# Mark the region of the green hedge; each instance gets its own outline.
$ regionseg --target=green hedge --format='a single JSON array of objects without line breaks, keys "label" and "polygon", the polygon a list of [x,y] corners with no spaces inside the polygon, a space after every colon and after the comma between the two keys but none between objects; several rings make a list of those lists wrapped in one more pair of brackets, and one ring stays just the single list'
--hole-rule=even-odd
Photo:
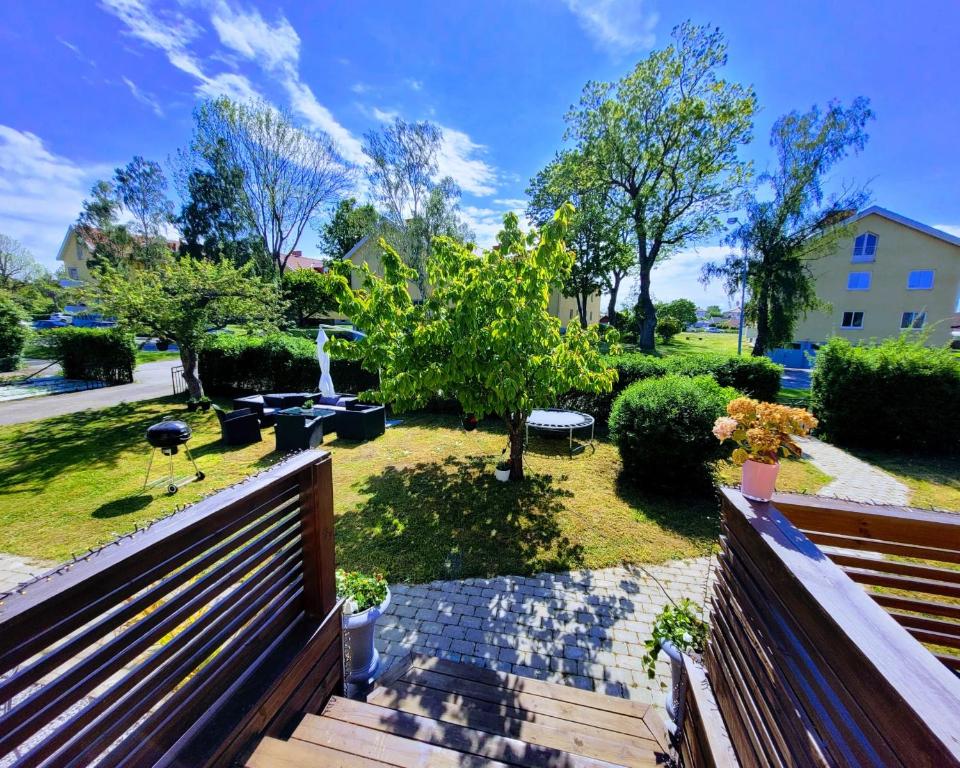
[{"label": "green hedge", "polygon": [[29,332],[21,321],[26,319],[26,315],[19,306],[11,299],[4,295],[0,295],[0,372],[14,371],[19,367],[20,359]]},{"label": "green hedge", "polygon": [[606,362],[617,369],[618,377],[611,392],[602,394],[596,394],[574,391],[560,398],[559,406],[588,413],[593,416],[601,429],[608,422],[613,402],[621,392],[637,381],[664,376],[672,373],[687,376],[711,375],[722,386],[733,387],[744,394],[765,401],[775,401],[780,388],[782,367],[763,357],[728,356],[712,354],[693,354],[659,358],[639,353],[608,357]]},{"label": "green hedge", "polygon": [[853,346],[846,339],[834,338],[818,351],[812,380],[811,406],[819,421],[819,433],[838,444],[871,448],[947,453],[960,450],[960,360],[947,348],[928,348],[905,339],[889,340],[873,345]]},{"label": "green hedge", "polygon": [[107,382],[112,385],[131,383],[136,362],[136,344],[132,334],[120,328],[96,328],[66,327],[47,331],[43,335],[45,344],[51,351],[51,356],[59,362],[65,378]]},{"label": "green hedge", "polygon": [[[254,392],[259,393],[316,391],[320,375],[315,343],[290,334],[275,334],[263,337],[252,337],[223,334],[216,337],[200,354],[200,376],[206,391],[212,394],[229,395]],[[361,369],[359,362],[332,360],[331,375],[338,392],[360,392],[377,386],[377,377]]]},{"label": "green hedge", "polygon": [[633,383],[616,399],[610,417],[610,433],[619,450],[624,476],[628,481],[644,486],[669,486],[681,492],[709,478],[709,463],[730,452],[711,432],[716,418],[725,414],[726,405],[739,394],[733,388],[720,386],[712,376],[690,377],[672,374]]}]

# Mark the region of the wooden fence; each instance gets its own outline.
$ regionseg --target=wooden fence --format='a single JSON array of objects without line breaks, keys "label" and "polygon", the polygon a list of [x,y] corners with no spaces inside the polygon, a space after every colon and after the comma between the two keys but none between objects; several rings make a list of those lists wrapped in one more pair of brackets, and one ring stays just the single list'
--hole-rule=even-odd
[{"label": "wooden fence", "polygon": [[225,765],[242,756],[262,734],[285,736],[305,712],[316,712],[342,685],[340,604],[335,599],[331,466],[328,454],[312,450],[106,547],[52,577],[31,584],[0,602],[0,756],[14,757],[14,766],[84,766],[99,758],[98,766]]},{"label": "wooden fence", "polygon": [[[835,553],[833,562],[795,524],[816,533],[813,539],[843,536],[845,551],[855,549],[854,542],[869,540],[874,551],[917,556],[920,550],[892,552],[892,546],[956,549],[955,527],[941,532],[939,545],[932,538],[931,518],[906,510],[898,510],[926,533],[905,534],[915,526],[892,521],[892,510],[854,508],[841,502],[780,495],[770,504],[750,502],[737,491],[724,488],[722,549],[711,614],[711,636],[704,659],[709,686],[687,685],[696,716],[684,721],[681,751],[692,765],[730,765],[733,758],[724,748],[728,736],[738,763],[747,766],[960,766],[960,679],[922,646],[853,579],[874,585],[879,580],[860,577],[866,563],[848,564],[851,554]],[[873,560],[871,572],[887,573]],[[909,543],[898,542],[895,531]]]}]

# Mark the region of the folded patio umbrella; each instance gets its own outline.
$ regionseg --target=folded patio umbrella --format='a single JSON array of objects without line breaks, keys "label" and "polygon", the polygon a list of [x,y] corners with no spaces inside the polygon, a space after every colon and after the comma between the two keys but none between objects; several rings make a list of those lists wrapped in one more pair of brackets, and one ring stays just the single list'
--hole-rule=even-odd
[{"label": "folded patio umbrella", "polygon": [[324,397],[333,397],[336,393],[330,372],[330,357],[325,348],[328,338],[323,328],[319,328],[316,341],[317,345],[317,355],[321,372],[321,376],[319,382],[319,390]]}]

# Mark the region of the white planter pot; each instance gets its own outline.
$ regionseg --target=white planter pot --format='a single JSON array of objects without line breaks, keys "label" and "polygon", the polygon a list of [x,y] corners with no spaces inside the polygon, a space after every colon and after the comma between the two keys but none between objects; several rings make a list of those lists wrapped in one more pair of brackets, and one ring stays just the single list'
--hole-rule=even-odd
[{"label": "white planter pot", "polygon": [[665,704],[667,715],[667,729],[671,736],[676,736],[682,724],[685,693],[684,689],[685,683],[682,659],[682,652],[669,641],[665,640],[661,642],[661,650],[670,658],[671,670],[671,685],[665,700]]},{"label": "white planter pot", "polygon": [[503,470],[499,469],[495,469],[495,477],[498,481],[505,482],[509,482],[511,470],[509,468]]},{"label": "white planter pot", "polygon": [[376,621],[386,611],[392,597],[388,587],[386,596],[382,604],[355,614],[343,614],[342,623],[344,635],[344,645],[349,648],[350,658],[350,671],[347,682],[352,684],[365,685],[371,683],[379,673],[380,657],[375,647],[375,637]]}]

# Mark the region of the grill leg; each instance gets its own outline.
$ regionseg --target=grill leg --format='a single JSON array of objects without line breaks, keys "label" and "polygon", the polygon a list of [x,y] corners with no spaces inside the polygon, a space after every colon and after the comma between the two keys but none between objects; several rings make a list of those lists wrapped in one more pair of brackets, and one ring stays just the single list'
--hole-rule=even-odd
[{"label": "grill leg", "polygon": [[146,490],[148,484],[153,461],[156,452],[156,448],[153,448],[148,461],[148,465],[144,483],[142,491]]}]

